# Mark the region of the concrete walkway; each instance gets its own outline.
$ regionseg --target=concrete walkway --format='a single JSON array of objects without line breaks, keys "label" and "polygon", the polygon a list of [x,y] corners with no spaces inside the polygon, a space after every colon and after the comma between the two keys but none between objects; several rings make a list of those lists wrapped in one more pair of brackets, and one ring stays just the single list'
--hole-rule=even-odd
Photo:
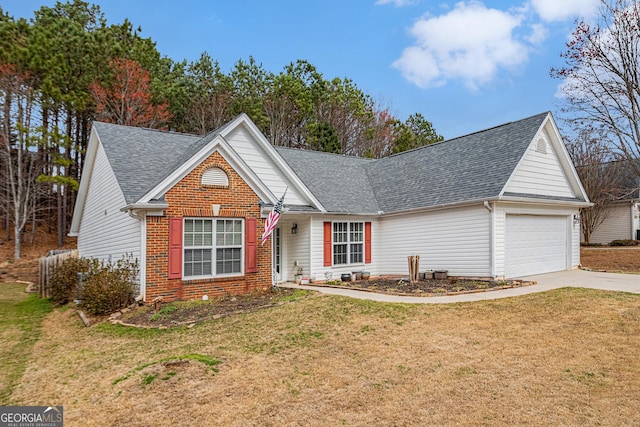
[{"label": "concrete walkway", "polygon": [[280,287],[296,289],[306,289],[320,292],[325,294],[346,296],[354,298],[372,300],[382,302],[409,303],[418,303],[429,304],[467,302],[512,297],[550,290],[565,287],[578,287],[636,293],[640,294],[640,274],[626,274],[595,272],[580,270],[573,270],[525,277],[521,278],[528,281],[536,281],[537,284],[523,287],[500,290],[449,296],[423,297],[401,296],[382,294],[371,292],[317,286],[297,285],[290,283],[279,284]]}]

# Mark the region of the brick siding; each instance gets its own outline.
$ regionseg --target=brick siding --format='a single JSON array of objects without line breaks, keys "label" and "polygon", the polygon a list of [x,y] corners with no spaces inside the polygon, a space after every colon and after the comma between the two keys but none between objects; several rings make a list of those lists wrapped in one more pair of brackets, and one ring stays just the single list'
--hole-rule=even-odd
[{"label": "brick siding", "polygon": [[[176,279],[168,279],[169,217],[214,217],[212,204],[219,204],[221,208],[217,218],[257,218],[256,238],[259,242],[264,225],[260,215],[259,198],[248,185],[231,167],[218,152],[214,152],[165,194],[165,199],[169,206],[164,212],[164,217],[147,217],[146,286],[146,300],[150,301],[159,296],[163,296],[165,301],[201,299],[204,294],[213,297],[228,294],[239,294],[267,290],[271,285],[271,244],[257,247],[257,272],[231,277],[192,280]],[[201,175],[209,167],[217,167],[225,171],[229,178],[229,188],[201,184]]]}]

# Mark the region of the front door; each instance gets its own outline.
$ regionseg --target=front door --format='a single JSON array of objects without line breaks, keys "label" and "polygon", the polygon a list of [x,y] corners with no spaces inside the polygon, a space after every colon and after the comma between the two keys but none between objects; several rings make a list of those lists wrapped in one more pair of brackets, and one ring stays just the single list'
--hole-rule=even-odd
[{"label": "front door", "polygon": [[281,228],[277,226],[273,232],[273,277],[276,282],[282,282],[282,245]]}]

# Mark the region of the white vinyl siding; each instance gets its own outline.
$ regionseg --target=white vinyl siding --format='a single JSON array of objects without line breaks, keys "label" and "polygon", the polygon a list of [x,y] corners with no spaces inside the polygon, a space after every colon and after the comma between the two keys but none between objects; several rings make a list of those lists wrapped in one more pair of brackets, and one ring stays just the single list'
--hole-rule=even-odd
[{"label": "white vinyl siding", "polygon": [[290,185],[286,181],[277,168],[258,144],[243,127],[239,127],[232,133],[225,138],[234,150],[239,154],[242,159],[249,167],[270,190],[279,199],[288,187],[285,199],[285,204],[290,205],[308,205],[308,202]]},{"label": "white vinyl siding", "polygon": [[593,231],[591,238],[591,243],[600,243],[607,244],[614,240],[630,239],[635,237],[631,229],[632,224],[631,217],[632,207],[630,203],[625,203],[621,204],[615,204],[611,206],[607,213],[605,220]]},{"label": "white vinyl siding", "polygon": [[638,240],[640,240],[640,236],[639,236],[638,232],[640,232],[640,202],[635,202],[632,211],[632,238]]},{"label": "white vinyl siding", "polygon": [[131,254],[140,262],[141,252],[141,221],[131,217],[125,212],[119,210],[127,204],[125,200],[101,144],[98,144],[94,166],[90,179],[84,211],[79,229],[78,242],[78,249],[81,257],[94,258],[108,262],[113,262]]},{"label": "white vinyl siding", "polygon": [[476,207],[465,207],[383,218],[381,222],[381,237],[378,241],[383,248],[379,265],[384,274],[408,274],[408,255],[420,255],[420,270],[448,270],[450,276],[490,276],[490,212],[481,205]]},{"label": "white vinyl siding", "polygon": [[[560,197],[575,197],[567,178],[559,161],[556,151],[547,138],[541,134],[537,136],[531,144],[517,168],[515,170],[510,180],[505,189],[506,193],[516,193],[542,195]],[[546,152],[543,152],[540,148],[540,139],[545,141]]]},{"label": "white vinyl siding", "polygon": [[[296,272],[296,267],[293,262],[297,260],[297,266],[302,268],[304,277],[312,275],[310,253],[310,219],[307,217],[301,217],[291,218],[281,217],[277,224],[281,231],[281,242],[282,246],[281,255],[282,259],[281,270],[281,276],[283,281],[291,281]],[[291,228],[293,224],[297,224],[297,229],[296,234],[291,234]],[[269,238],[272,240],[273,235]]]}]

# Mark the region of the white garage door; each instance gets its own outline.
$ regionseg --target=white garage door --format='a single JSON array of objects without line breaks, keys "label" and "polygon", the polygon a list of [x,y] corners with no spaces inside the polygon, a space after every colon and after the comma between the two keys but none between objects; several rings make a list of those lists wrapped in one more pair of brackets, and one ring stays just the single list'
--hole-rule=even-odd
[{"label": "white garage door", "polygon": [[567,218],[562,216],[510,215],[506,215],[505,252],[505,274],[507,278],[518,277],[535,274],[565,270],[567,255]]}]

